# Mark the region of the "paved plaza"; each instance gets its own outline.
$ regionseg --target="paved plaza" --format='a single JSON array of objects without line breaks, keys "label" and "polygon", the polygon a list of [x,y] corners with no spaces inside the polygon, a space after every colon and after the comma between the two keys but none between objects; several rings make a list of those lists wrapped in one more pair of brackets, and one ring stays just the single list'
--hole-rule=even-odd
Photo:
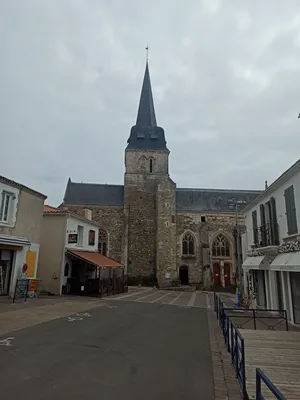
[{"label": "paved plaza", "polygon": [[152,288],[148,288],[140,289],[136,288],[127,294],[122,294],[117,296],[105,298],[105,300],[120,301],[120,300],[124,301],[140,303],[148,303],[166,305],[182,307],[192,307],[210,309],[213,307],[213,294],[210,292],[197,292],[199,291],[188,292],[168,290],[157,290]]},{"label": "paved plaza", "polygon": [[0,376],[1,400],[9,400],[19,398],[26,400],[49,400],[55,398],[68,398],[77,399],[98,397],[110,400],[120,398],[134,400],[164,400],[195,399],[215,400],[240,398],[237,384],[212,307],[213,294],[202,292],[181,292],[140,288],[136,288],[125,294],[101,299],[81,298],[69,298],[30,300],[27,305],[20,302],[15,305],[2,303],[0,310]]}]

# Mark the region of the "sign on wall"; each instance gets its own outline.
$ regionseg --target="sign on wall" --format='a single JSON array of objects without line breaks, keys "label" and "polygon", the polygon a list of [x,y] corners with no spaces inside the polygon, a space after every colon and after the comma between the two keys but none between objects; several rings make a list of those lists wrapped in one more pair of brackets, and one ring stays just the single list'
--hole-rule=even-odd
[{"label": "sign on wall", "polygon": [[78,238],[78,234],[69,234],[68,237],[68,241],[69,245],[71,243],[77,243]]},{"label": "sign on wall", "polygon": [[89,237],[88,244],[92,246],[95,245],[95,232],[94,230],[90,230],[89,233]]}]

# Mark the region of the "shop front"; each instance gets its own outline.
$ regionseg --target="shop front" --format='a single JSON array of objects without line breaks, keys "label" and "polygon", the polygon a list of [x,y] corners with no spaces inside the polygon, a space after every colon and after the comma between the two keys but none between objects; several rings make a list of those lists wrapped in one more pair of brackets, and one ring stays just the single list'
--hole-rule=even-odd
[{"label": "shop front", "polygon": [[300,324],[300,251],[295,251],[291,252],[286,252],[278,254],[271,264],[270,269],[277,277],[277,285],[270,286],[270,290],[273,291],[273,296],[276,296],[287,311],[288,317],[290,321],[296,324]]},{"label": "shop front", "polygon": [[26,238],[6,235],[0,235],[0,296],[5,296],[12,295],[14,290],[15,285],[17,278],[21,275],[22,271],[22,267],[26,262],[26,256],[27,252],[30,247],[30,242]]},{"label": "shop front", "polygon": [[258,307],[267,308],[268,306],[267,286],[266,281],[266,272],[269,267],[267,256],[263,255],[256,256],[249,256],[244,262],[242,266],[244,274],[244,286],[247,293],[255,295],[256,303]]},{"label": "shop front", "polygon": [[91,296],[98,296],[122,293],[127,290],[125,282],[124,267],[119,263],[97,252],[93,252],[72,250],[67,250],[65,256],[64,273],[62,279],[62,294],[67,294]]}]

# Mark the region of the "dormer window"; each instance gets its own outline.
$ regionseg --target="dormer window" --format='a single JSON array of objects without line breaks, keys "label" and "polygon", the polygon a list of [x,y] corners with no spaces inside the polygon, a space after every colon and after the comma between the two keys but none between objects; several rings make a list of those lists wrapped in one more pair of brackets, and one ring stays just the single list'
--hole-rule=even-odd
[{"label": "dormer window", "polygon": [[153,160],[154,159],[150,158],[149,163],[149,168],[151,174],[153,171]]}]

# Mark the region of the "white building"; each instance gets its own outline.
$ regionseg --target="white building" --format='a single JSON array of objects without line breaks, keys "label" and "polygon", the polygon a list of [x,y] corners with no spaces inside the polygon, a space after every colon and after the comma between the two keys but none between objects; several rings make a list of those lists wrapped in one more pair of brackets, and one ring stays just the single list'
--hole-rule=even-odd
[{"label": "white building", "polygon": [[[43,289],[55,294],[63,294],[67,293],[80,294],[83,286],[86,291],[86,285],[95,285],[100,278],[100,269],[120,269],[122,265],[106,257],[106,251],[107,245],[99,235],[99,226],[91,220],[91,210],[87,209],[84,210],[84,216],[71,213],[66,209],[62,208],[55,208],[46,205],[44,212],[42,237],[40,254],[39,271],[38,276],[42,282]],[[102,278],[104,274],[102,270]]]},{"label": "white building", "polygon": [[37,269],[42,226],[44,201],[46,196],[21,184],[4,177],[0,175],[0,296],[7,295],[13,296],[17,279],[22,277],[23,267],[26,267],[26,273],[28,278],[35,278],[37,273]]},{"label": "white building", "polygon": [[242,238],[244,282],[246,290],[252,287],[256,293],[257,305],[262,308],[275,309],[286,309],[289,320],[293,323],[300,324],[300,235],[299,231],[300,225],[300,159],[273,183],[252,203],[244,209],[246,230]]}]

